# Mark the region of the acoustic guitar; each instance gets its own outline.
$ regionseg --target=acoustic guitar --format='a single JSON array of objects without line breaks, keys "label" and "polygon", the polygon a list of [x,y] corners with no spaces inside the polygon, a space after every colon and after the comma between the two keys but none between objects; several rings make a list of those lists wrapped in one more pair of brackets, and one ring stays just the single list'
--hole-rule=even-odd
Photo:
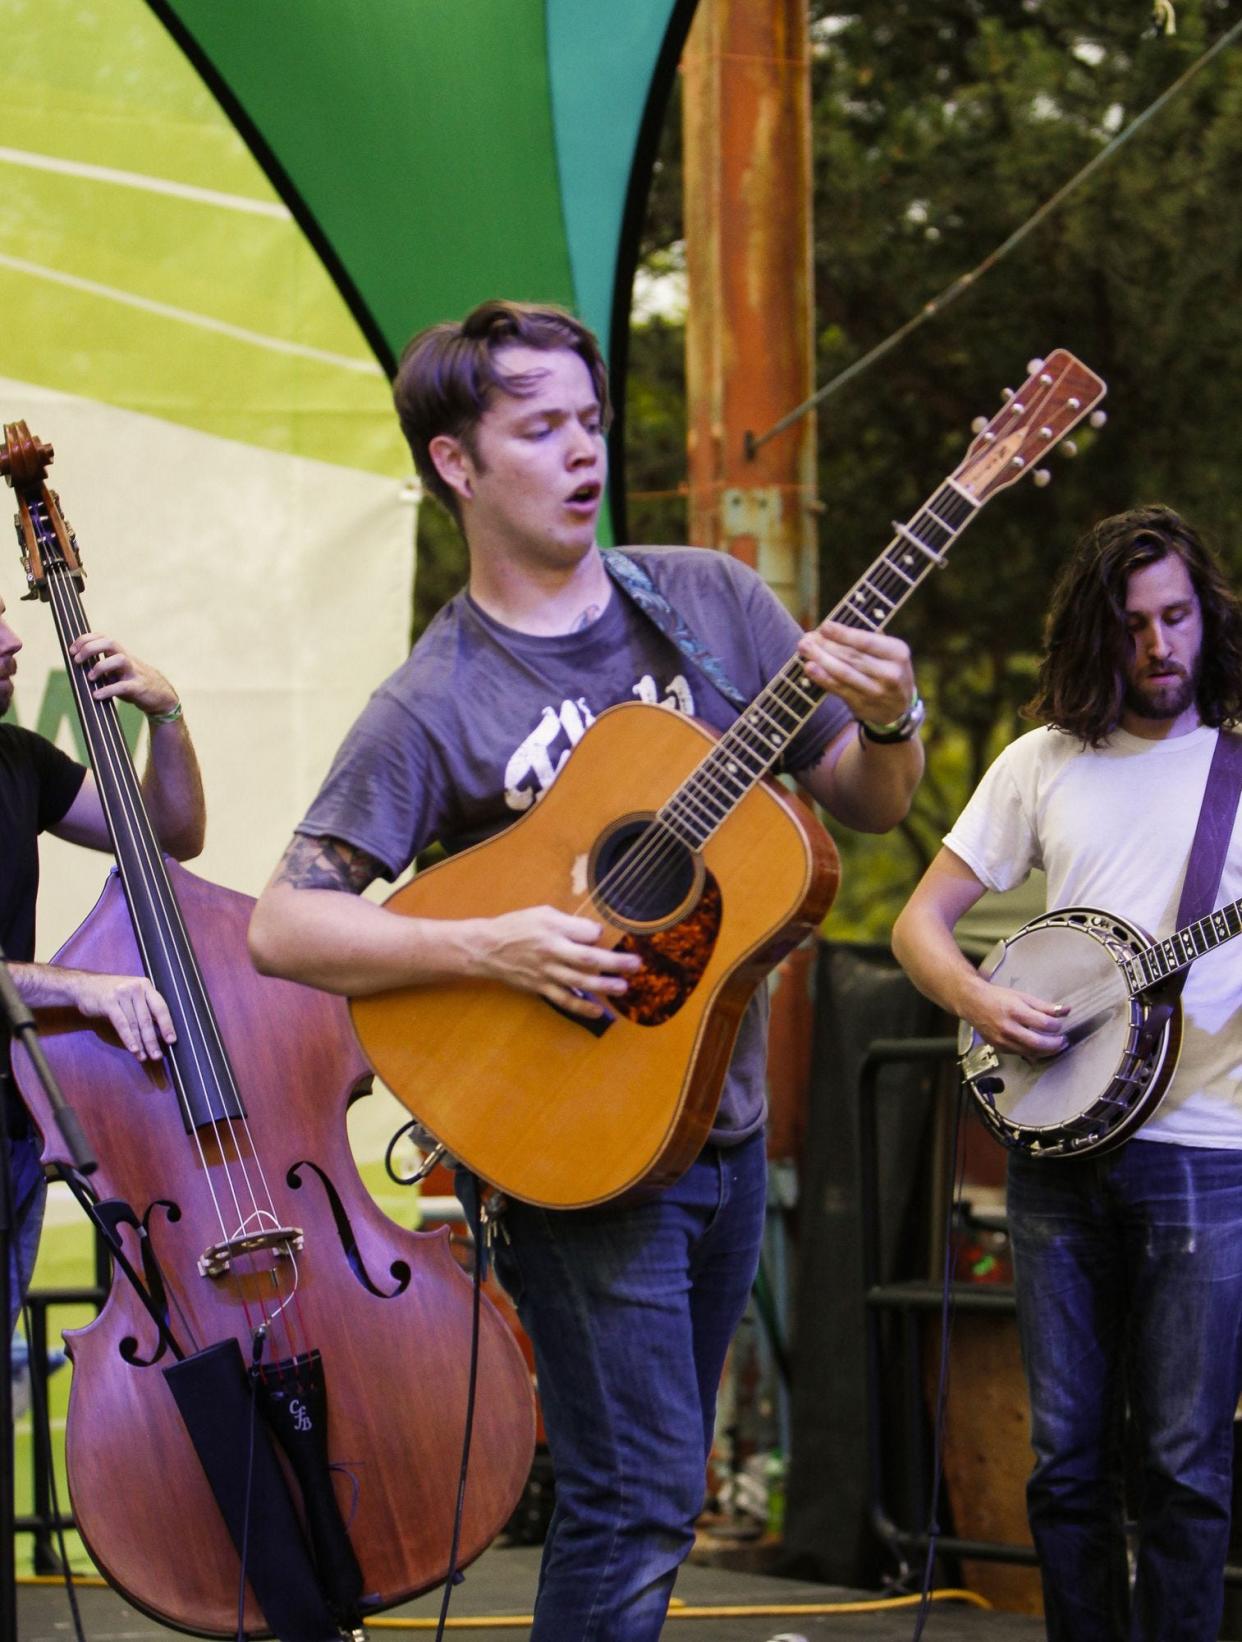
[{"label": "acoustic guitar", "polygon": [[[492,916],[543,903],[602,922],[606,942],[640,954],[644,964],[601,1020],[574,1018],[535,995],[493,981],[461,981],[408,987],[350,1001],[353,1022],[364,1052],[379,1076],[449,1152],[507,1195],[552,1208],[584,1207],[676,1179],[693,1160],[710,1132],[743,1010],[760,979],[822,922],[840,877],[836,852],[825,830],[769,774],[824,696],[794,655],[721,737],[691,719],[643,702],[621,704],[599,714],[540,803],[499,835],[421,873],[385,903],[397,915],[451,919]],[[850,627],[882,631],[991,496],[1019,480],[1103,399],[1106,384],[1073,356],[1059,349],[1032,367],[1028,381],[978,433],[962,462],[894,538],[831,614]]]}]

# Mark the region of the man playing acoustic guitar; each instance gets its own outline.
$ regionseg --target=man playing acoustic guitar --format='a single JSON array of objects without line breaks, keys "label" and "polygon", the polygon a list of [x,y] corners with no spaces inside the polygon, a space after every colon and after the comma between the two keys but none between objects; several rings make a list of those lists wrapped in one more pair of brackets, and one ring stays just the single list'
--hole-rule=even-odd
[{"label": "man playing acoustic guitar", "polygon": [[[922,768],[918,708],[907,646],[891,637],[828,624],[805,636],[755,574],[723,554],[693,549],[635,550],[632,556],[711,656],[696,666],[611,577],[595,538],[606,478],[607,378],[596,340],[576,319],[556,309],[494,301],[414,339],[401,360],[394,397],[421,479],[461,525],[469,550],[469,585],[441,610],[405,664],[372,695],[259,903],[250,933],[258,967],[342,993],[365,996],[412,984],[485,977],[539,997],[578,1020],[599,1023],[641,964],[638,956],[609,945],[600,922],[543,904],[473,919],[401,917],[358,894],[377,876],[393,879],[433,840],[454,852],[501,832],[545,796],[584,731],[606,707],[636,699],[691,714],[722,732],[738,715],[711,675],[753,699],[797,650],[824,699],[791,743],[785,765],[836,818],[862,830],[885,831],[904,817]],[[495,1262],[533,1341],[557,1486],[532,1635],[543,1642],[637,1642],[659,1636],[678,1567],[692,1545],[724,1356],[755,1274],[763,1217],[765,996],[762,987],[745,1014],[709,1142],[676,1184],[591,1208],[553,1211],[511,1198],[502,1219]],[[589,1090],[589,1099],[625,1105],[625,1087]],[[618,805],[624,807],[626,770],[616,769]],[[501,1087],[479,1091],[480,1099],[507,1100]]]},{"label": "man playing acoustic guitar", "polygon": [[[1209,951],[1189,965],[1181,997],[1182,1052],[1162,1101],[1134,1139],[1085,1155],[1053,1155],[1015,1143],[1009,1159],[1008,1213],[1035,1454],[1027,1505],[1042,1572],[1048,1636],[1061,1642],[1208,1642],[1219,1634],[1230,1520],[1234,1414],[1242,1387],[1242,991],[1235,952]],[[1047,873],[1048,908],[1096,907],[1161,941],[1189,919],[1180,904],[1184,880],[1209,879],[1197,917],[1242,894],[1242,832],[1227,785],[1207,803],[1225,862],[1215,900],[1211,843],[1191,849],[1217,744],[1230,757],[1242,708],[1242,611],[1216,563],[1185,520],[1153,505],[1106,519],[1084,537],[1054,587],[1037,690],[1025,712],[1045,725],[1017,739],[991,767],[894,927],[893,948],[920,990],[971,1025],[983,1042],[1036,1066],[1066,1057],[1068,1087],[1082,1042],[1055,975],[1029,989],[985,980],[957,948],[952,929],[985,889],[1008,891],[1038,867]],[[1137,1452],[1137,1557],[1131,1586],[1125,1534],[1126,1415]],[[1064,1129],[1090,1143],[1093,1120]],[[1083,1113],[1104,1092],[1081,1089]]]}]

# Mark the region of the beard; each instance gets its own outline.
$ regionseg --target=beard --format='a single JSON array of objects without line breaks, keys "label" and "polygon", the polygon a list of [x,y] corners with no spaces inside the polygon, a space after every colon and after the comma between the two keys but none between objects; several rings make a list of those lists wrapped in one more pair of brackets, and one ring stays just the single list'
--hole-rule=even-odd
[{"label": "beard", "polygon": [[1139,682],[1128,679],[1124,696],[1124,707],[1136,716],[1153,720],[1167,720],[1177,718],[1196,702],[1199,684],[1199,668],[1197,664],[1190,674],[1181,669]]}]

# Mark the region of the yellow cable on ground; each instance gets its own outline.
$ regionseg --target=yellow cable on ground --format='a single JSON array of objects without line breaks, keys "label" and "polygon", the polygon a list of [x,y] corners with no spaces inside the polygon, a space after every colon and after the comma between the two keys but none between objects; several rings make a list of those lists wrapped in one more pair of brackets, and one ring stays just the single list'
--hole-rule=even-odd
[{"label": "yellow cable on ground", "polygon": [[[906,1596],[827,1603],[730,1605],[726,1606],[692,1606],[674,1598],[668,1613],[668,1619],[763,1618],[857,1614],[915,1607],[923,1600],[919,1594]],[[445,1621],[445,1630],[519,1629],[533,1624],[533,1614],[451,1617]],[[438,1617],[392,1617],[368,1617],[364,1625],[369,1629],[432,1631],[438,1627]],[[940,1588],[929,1593],[930,1601],[955,1601],[990,1610],[993,1604],[976,1593],[964,1588]],[[59,1586],[66,1583],[61,1575],[18,1575],[18,1586]],[[74,1575],[72,1582],[77,1587],[104,1588],[107,1582],[98,1575]]]},{"label": "yellow cable on ground", "polygon": [[[919,1594],[906,1596],[833,1603],[732,1605],[726,1606],[691,1606],[674,1601],[669,1610],[668,1619],[772,1618],[860,1614],[918,1606],[923,1599]],[[529,1627],[533,1622],[533,1615],[447,1618],[444,1629],[477,1630]],[[439,1622],[431,1618],[369,1618],[366,1622],[367,1629],[435,1630]],[[944,1588],[930,1592],[931,1601],[958,1601],[990,1610],[993,1604],[967,1589]]]}]

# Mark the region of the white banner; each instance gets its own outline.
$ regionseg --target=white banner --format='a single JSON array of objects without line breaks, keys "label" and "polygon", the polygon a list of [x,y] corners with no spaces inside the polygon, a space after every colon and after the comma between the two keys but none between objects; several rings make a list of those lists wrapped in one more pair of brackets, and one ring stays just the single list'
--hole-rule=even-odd
[{"label": "white banner", "polygon": [[[262,887],[325,771],[336,746],[373,687],[408,651],[416,508],[407,490],[391,479],[219,439],[184,427],[0,379],[3,420],[21,419],[56,450],[48,481],[75,531],[87,577],[83,598],[89,621],[165,672],[181,695],[203,769],[208,811],[208,846],[191,870],[254,895]],[[81,755],[49,609],[17,602],[26,589],[15,538],[6,564],[0,556],[0,586],[25,646],[19,659],[12,720],[49,733],[66,752]],[[107,859],[47,838],[39,907],[39,956],[47,958],[89,911],[105,875]],[[136,752],[140,769],[146,756],[145,730]]]}]

